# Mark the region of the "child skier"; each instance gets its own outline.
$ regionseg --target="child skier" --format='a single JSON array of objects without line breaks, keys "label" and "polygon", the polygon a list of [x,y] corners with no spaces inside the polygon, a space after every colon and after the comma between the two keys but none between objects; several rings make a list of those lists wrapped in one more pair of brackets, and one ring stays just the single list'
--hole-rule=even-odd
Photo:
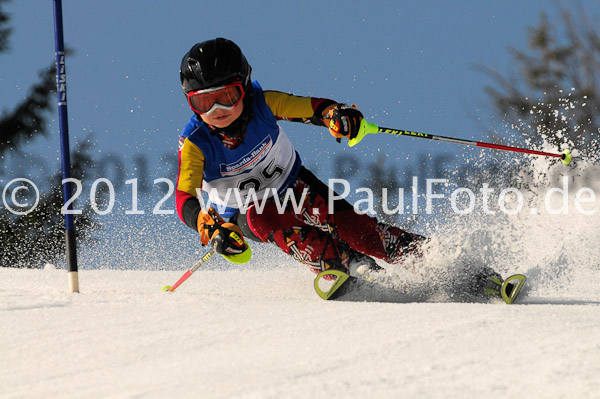
[{"label": "child skier", "polygon": [[[303,97],[262,89],[258,82],[251,82],[251,68],[239,47],[230,40],[219,38],[195,44],[183,58],[180,70],[182,88],[194,113],[182,132],[179,142],[179,167],[176,192],[177,213],[185,224],[198,231],[203,244],[211,244],[219,254],[237,256],[245,247],[230,236],[232,231],[247,239],[273,243],[316,273],[331,269],[356,274],[356,266],[367,263],[370,268],[378,268],[370,257],[381,259],[389,263],[400,263],[407,255],[420,249],[424,237],[378,221],[365,214],[359,214],[345,199],[336,199],[329,210],[329,196],[335,194],[303,165],[301,159],[277,121],[282,120],[326,126],[336,139],[352,139],[357,135],[363,115],[356,108],[325,98]],[[238,211],[252,191],[261,202],[264,195],[270,196],[261,210],[256,204],[249,207],[246,213]],[[205,210],[201,204],[200,188],[209,193],[209,200],[218,206],[220,212],[212,208]],[[290,191],[301,207],[295,210],[291,201],[281,210],[280,201]]]}]

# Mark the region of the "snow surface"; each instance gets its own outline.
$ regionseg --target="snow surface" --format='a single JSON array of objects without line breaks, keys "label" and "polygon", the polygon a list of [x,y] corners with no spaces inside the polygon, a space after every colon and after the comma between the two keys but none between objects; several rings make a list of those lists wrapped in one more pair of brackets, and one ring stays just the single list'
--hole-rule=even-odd
[{"label": "snow surface", "polygon": [[[556,184],[545,179],[559,163],[548,170],[548,160],[539,160],[539,173],[524,192],[523,212],[513,215],[475,213],[470,216],[434,215],[441,223],[432,227],[432,239],[423,258],[400,265],[385,265],[396,294],[373,297],[368,301],[323,301],[313,292],[313,274],[272,246],[253,244],[253,259],[246,265],[232,265],[217,256],[191,276],[175,293],[162,292],[161,287],[175,283],[193,261],[171,265],[162,262],[173,253],[186,251],[168,241],[179,236],[172,228],[152,240],[121,220],[121,236],[99,242],[82,257],[80,276],[81,294],[67,294],[67,276],[63,266],[33,270],[0,268],[0,398],[480,398],[484,397],[565,398],[600,398],[600,228],[600,197],[584,205],[590,216],[576,211],[575,192],[552,197],[551,205],[568,198],[568,213],[555,215],[531,210],[542,209],[545,191]],[[478,265],[489,265],[505,277],[520,272],[529,276],[526,287],[516,304],[465,302],[449,284]],[[570,181],[577,180],[576,172],[591,170],[582,164],[571,170]]]},{"label": "snow surface", "polygon": [[581,274],[566,293],[524,298],[521,304],[433,303],[324,302],[312,291],[312,274],[292,262],[275,268],[213,270],[209,267],[199,270],[174,293],[161,292],[162,286],[176,282],[182,271],[145,271],[87,270],[80,272],[81,294],[66,294],[67,279],[65,270],[1,269],[0,310],[0,398],[309,398],[331,397],[356,398],[470,398],[493,397],[566,398],[599,398],[600,389],[600,311],[596,273]]}]

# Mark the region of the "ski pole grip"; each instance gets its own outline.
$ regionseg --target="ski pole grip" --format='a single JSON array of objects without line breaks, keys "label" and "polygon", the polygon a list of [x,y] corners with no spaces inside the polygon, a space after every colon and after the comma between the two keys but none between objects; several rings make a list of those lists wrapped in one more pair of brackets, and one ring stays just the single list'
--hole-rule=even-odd
[{"label": "ski pole grip", "polygon": [[250,247],[246,244],[245,243],[246,248],[242,253],[234,255],[222,255],[225,259],[233,263],[241,264],[246,263],[251,259],[251,251]]},{"label": "ski pole grip", "polygon": [[239,235],[234,232],[230,232],[230,237],[232,238],[240,244],[243,244],[245,248],[241,253],[233,255],[222,255],[225,259],[231,262],[240,264],[247,263],[251,258],[251,250],[249,246]]},{"label": "ski pole grip", "polygon": [[348,144],[351,148],[356,145],[368,134],[375,134],[379,132],[379,128],[376,124],[367,122],[364,118],[361,120],[361,124],[357,135],[353,139],[349,140]]}]

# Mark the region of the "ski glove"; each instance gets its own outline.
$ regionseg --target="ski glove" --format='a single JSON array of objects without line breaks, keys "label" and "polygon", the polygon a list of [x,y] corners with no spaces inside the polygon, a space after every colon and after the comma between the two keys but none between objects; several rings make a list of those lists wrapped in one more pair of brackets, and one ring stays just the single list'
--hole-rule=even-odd
[{"label": "ski glove", "polygon": [[237,255],[243,252],[247,248],[242,235],[241,231],[237,225],[225,221],[212,206],[207,212],[201,211],[198,217],[198,230],[201,235],[201,240],[204,245],[210,243],[215,252],[224,255]]},{"label": "ski glove", "polygon": [[330,109],[327,116],[330,120],[329,131],[339,142],[343,136],[350,140],[356,137],[360,128],[361,121],[363,118],[363,114],[357,109],[355,105],[351,106],[348,106],[344,104],[339,104]]},{"label": "ski glove", "polygon": [[243,239],[242,234],[238,226],[232,223],[221,223],[223,222],[208,226],[205,227],[210,230],[211,240],[211,245],[215,252],[225,256],[238,255],[247,249],[246,245]]}]

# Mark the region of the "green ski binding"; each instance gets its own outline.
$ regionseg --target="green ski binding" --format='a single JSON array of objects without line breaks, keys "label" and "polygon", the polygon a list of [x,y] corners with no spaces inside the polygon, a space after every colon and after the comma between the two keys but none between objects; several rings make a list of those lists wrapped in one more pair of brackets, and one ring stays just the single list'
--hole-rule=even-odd
[{"label": "green ski binding", "polygon": [[[314,288],[317,293],[321,298],[326,300],[333,299],[338,291],[350,277],[349,275],[341,271],[337,270],[328,270],[322,272],[318,274],[314,281]],[[320,288],[319,283],[324,276],[333,276],[336,278],[330,288],[326,291],[324,291]]]},{"label": "green ski binding", "polygon": [[[509,277],[504,281],[501,287],[501,293],[502,297],[507,304],[512,304],[519,294],[522,288],[526,281],[526,277],[520,274],[516,274]],[[509,294],[507,293],[507,289],[509,284],[513,287]]]}]

